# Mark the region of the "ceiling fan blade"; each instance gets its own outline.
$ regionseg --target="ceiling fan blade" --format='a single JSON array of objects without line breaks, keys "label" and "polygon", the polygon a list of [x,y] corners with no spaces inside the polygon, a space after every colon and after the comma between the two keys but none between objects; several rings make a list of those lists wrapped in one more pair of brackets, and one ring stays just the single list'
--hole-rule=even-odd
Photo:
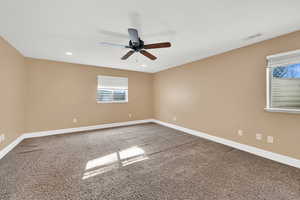
[{"label": "ceiling fan blade", "polygon": [[150,53],[144,50],[141,50],[140,53],[152,60],[156,60],[158,58],[156,57]]},{"label": "ceiling fan blade", "polygon": [[133,50],[130,51],[121,58],[123,60],[125,60],[131,56],[135,51],[131,51]]},{"label": "ceiling fan blade", "polygon": [[112,46],[124,48],[130,48],[130,47],[125,45],[117,44],[106,42],[101,42],[98,44],[108,46]]},{"label": "ceiling fan blade", "polygon": [[138,31],[136,29],[130,28],[129,27],[128,31],[130,39],[133,43],[139,44],[140,40],[139,42],[139,38]]},{"label": "ceiling fan blade", "polygon": [[149,49],[162,48],[166,48],[171,47],[171,43],[169,42],[166,42],[162,43],[157,43],[144,45],[144,49]]}]

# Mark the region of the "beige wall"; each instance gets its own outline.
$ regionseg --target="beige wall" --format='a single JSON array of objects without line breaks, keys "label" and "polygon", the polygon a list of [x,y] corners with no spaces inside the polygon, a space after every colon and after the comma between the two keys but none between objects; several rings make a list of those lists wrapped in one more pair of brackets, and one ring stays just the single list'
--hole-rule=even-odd
[{"label": "beige wall", "polygon": [[[300,48],[300,31],[291,34],[239,49],[154,74],[112,69],[26,58],[24,63],[24,58],[13,48],[1,38],[0,43],[0,85],[1,89],[0,118],[0,132],[6,133],[6,142],[1,144],[0,149],[11,142],[19,135],[24,132],[28,132],[59,129],[133,120],[147,119],[154,117],[160,120],[177,124],[185,127],[202,131],[214,135],[279,153],[300,159],[300,149],[297,144],[300,139],[300,115],[279,113],[269,113],[264,111],[265,103],[265,76],[266,56],[272,54]],[[129,103],[111,104],[96,104],[96,75],[128,76],[129,80]],[[266,144],[266,135],[272,135],[275,139],[275,144]],[[263,141],[255,141],[255,133],[260,133],[264,135]],[[244,137],[238,137],[237,133],[238,128],[244,130]],[[78,118],[77,124],[72,122],[73,118]],[[172,120],[174,116],[178,117],[176,123]],[[131,120],[128,116],[130,112],[133,116]]]},{"label": "beige wall", "polygon": [[1,93],[0,100],[0,134],[5,134],[5,138],[4,142],[0,143],[0,150],[10,143],[20,135],[24,132],[25,104],[26,75],[23,56],[0,36],[0,89]]},{"label": "beige wall", "polygon": [[[96,125],[107,123],[148,119],[153,117],[152,94],[152,74],[121,70],[117,70],[109,68],[104,68],[50,61],[33,59],[26,58],[26,65],[28,68],[28,88],[26,110],[26,132],[50,130],[83,126]],[[98,103],[96,101],[97,75],[123,76],[129,78],[129,103],[108,103],[104,104]],[[78,122],[73,124],[73,118],[77,118]],[[129,113],[132,113],[132,118],[129,118]]]},{"label": "beige wall", "polygon": [[[156,119],[180,125],[189,128],[201,131],[213,135],[258,147],[300,159],[300,150],[299,146],[300,136],[300,115],[294,114],[273,113],[265,112],[264,110],[266,99],[266,75],[265,71],[267,55],[298,49],[300,48],[300,32],[294,33],[236,50],[164,71],[155,74],[154,79],[154,114]],[[266,144],[266,135],[273,135],[275,140],[273,144]],[[263,141],[258,141],[254,138],[256,133],[263,133]],[[244,130],[244,136],[240,138],[237,134],[238,129]],[[173,116],[177,116],[177,122],[172,121]]]}]

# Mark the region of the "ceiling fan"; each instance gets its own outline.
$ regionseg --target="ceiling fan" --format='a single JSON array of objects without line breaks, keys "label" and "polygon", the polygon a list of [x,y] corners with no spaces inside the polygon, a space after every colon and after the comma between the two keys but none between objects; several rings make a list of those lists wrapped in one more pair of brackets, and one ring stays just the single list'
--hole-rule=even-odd
[{"label": "ceiling fan", "polygon": [[148,58],[152,60],[156,60],[158,58],[144,49],[148,49],[165,48],[171,47],[171,43],[169,42],[158,43],[150,44],[144,44],[144,41],[140,39],[138,32],[139,31],[133,28],[129,28],[128,30],[129,36],[129,45],[122,45],[104,42],[102,42],[99,44],[113,46],[117,46],[125,48],[131,49],[129,52],[124,55],[121,59],[124,60],[128,59],[130,56],[137,52],[138,53],[140,53]]}]

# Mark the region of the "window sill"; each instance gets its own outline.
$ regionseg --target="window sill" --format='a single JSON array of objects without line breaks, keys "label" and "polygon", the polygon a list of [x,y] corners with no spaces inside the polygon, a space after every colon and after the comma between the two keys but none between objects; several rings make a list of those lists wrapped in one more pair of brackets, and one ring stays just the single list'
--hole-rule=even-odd
[{"label": "window sill", "polygon": [[96,102],[100,104],[104,104],[117,103],[128,103],[128,101],[98,101]]},{"label": "window sill", "polygon": [[300,114],[300,109],[288,109],[274,108],[266,108],[264,109],[268,112],[274,112],[287,113]]}]

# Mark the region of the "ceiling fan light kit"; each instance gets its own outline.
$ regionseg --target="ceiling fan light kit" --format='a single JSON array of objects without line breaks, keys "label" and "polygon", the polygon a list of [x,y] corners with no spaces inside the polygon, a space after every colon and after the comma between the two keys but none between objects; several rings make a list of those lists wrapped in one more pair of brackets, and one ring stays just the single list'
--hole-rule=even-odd
[{"label": "ceiling fan light kit", "polygon": [[149,49],[166,48],[171,47],[171,43],[170,42],[166,42],[150,44],[144,44],[144,41],[140,39],[139,35],[137,30],[129,27],[128,32],[130,40],[128,46],[124,45],[115,44],[103,42],[101,44],[105,45],[122,47],[125,48],[131,49],[129,52],[124,55],[121,59],[124,60],[128,59],[129,57],[135,53],[139,53],[143,55],[152,60],[156,60],[158,58],[144,49]]}]

